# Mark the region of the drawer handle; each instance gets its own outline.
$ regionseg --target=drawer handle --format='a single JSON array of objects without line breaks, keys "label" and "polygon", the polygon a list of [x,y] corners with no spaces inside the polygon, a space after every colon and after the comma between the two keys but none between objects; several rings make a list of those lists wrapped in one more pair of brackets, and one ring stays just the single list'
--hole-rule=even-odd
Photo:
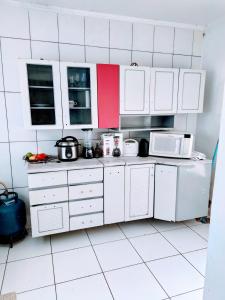
[{"label": "drawer handle", "polygon": [[81,210],[82,209],[85,207],[81,206]]},{"label": "drawer handle", "polygon": [[43,198],[46,198],[46,195],[44,195]]},{"label": "drawer handle", "polygon": [[90,223],[93,223],[92,219],[91,221],[90,219]]},{"label": "drawer handle", "polygon": [[85,192],[83,191],[79,192],[82,194]]},{"label": "drawer handle", "polygon": [[93,190],[89,190],[90,193],[94,191]]},{"label": "drawer handle", "polygon": [[57,195],[54,194],[51,196],[55,197]]},{"label": "drawer handle", "polygon": [[83,222],[82,220],[82,224],[85,224],[84,220]]},{"label": "drawer handle", "polygon": [[92,208],[92,205],[91,205],[88,207]]}]

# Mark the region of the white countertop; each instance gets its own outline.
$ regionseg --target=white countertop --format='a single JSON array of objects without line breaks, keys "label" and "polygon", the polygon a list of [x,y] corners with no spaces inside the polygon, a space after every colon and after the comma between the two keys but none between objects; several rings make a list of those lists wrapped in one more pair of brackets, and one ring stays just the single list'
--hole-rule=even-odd
[{"label": "white countertop", "polygon": [[39,173],[55,171],[69,170],[78,169],[98,168],[104,167],[103,166],[103,164],[97,159],[85,159],[81,158],[77,160],[70,162],[51,162],[39,164],[27,164],[27,173],[31,174],[32,173]]},{"label": "white countertop", "polygon": [[190,159],[182,159],[170,158],[147,156],[149,157],[125,157],[116,157],[93,159],[85,159],[81,158],[76,161],[70,162],[51,162],[40,164],[27,164],[27,174],[37,173],[41,173],[54,171],[71,170],[80,169],[97,168],[115,166],[133,165],[142,164],[157,164],[155,163],[161,164],[179,166],[191,165],[200,164],[211,164],[212,161],[207,159],[205,160],[198,160],[198,161]]}]

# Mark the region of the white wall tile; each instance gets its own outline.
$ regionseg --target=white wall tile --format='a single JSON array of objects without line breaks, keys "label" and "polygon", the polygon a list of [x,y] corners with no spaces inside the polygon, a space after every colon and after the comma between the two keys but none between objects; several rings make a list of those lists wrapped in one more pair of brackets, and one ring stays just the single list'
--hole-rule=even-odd
[{"label": "white wall tile", "polygon": [[75,45],[65,44],[59,44],[60,59],[61,61],[74,62],[85,62],[85,53],[84,46]]},{"label": "white wall tile", "polygon": [[66,129],[64,130],[63,131],[63,137],[69,136],[73,136],[79,140],[85,139],[84,138],[84,132],[82,130],[78,129],[77,130],[75,129]]},{"label": "white wall tile", "polygon": [[187,68],[185,69],[191,68],[192,61],[192,57],[190,56],[178,55],[174,55],[173,58],[173,68]]},{"label": "white wall tile", "polygon": [[31,9],[29,12],[30,18],[30,25],[31,39],[34,40],[47,41],[58,42],[58,31],[57,18],[57,14],[53,12],[48,11]]},{"label": "white wall tile", "polygon": [[189,29],[177,28],[175,30],[174,48],[174,52],[175,54],[192,55],[193,39],[193,30]]},{"label": "white wall tile", "polygon": [[153,48],[154,30],[154,26],[149,24],[134,23],[133,26],[133,50],[137,50],[153,52]]},{"label": "white wall tile", "polygon": [[56,141],[38,141],[38,153],[47,153],[45,154],[56,156],[57,154],[57,148],[55,147]]},{"label": "white wall tile", "polygon": [[23,161],[23,157],[27,152],[37,153],[37,144],[34,142],[11,142],[10,145],[11,151],[12,169],[13,183],[14,187],[27,187],[28,185],[27,175],[26,170],[26,164],[24,160]]},{"label": "white wall tile", "polygon": [[152,64],[152,60],[153,54],[148,52],[132,51],[132,62],[135,62],[139,64],[137,65],[144,66],[150,66],[151,68]]},{"label": "white wall tile", "polygon": [[19,92],[20,90],[20,80],[18,68],[18,59],[21,58],[30,58],[31,56],[30,46],[30,42],[27,40],[14,39],[2,38],[1,42],[2,50],[3,69],[3,73],[5,85],[5,89],[6,91],[15,92]]},{"label": "white wall tile", "polygon": [[194,134],[196,133],[197,121],[197,114],[188,114],[187,117],[187,131]]},{"label": "white wall tile", "polygon": [[131,51],[126,50],[110,49],[110,63],[113,64],[119,64],[130,65],[131,61]]},{"label": "white wall tile", "polygon": [[2,67],[1,56],[1,38],[0,40],[0,91],[3,91],[4,90],[3,77]]},{"label": "white wall tile", "polygon": [[86,17],[85,20],[85,44],[87,45],[105,47],[109,47],[109,21],[110,20],[91,17]]},{"label": "white wall tile", "polygon": [[173,58],[172,54],[168,54],[154,53],[153,56],[153,67],[159,67],[172,68],[172,56]]},{"label": "white wall tile", "polygon": [[182,131],[186,131],[187,129],[187,114],[176,114],[174,118],[174,129],[177,130]]},{"label": "white wall tile", "polygon": [[162,26],[155,26],[154,41],[154,51],[156,52],[169,53],[173,53],[174,34],[174,28],[170,27]]},{"label": "white wall tile", "polygon": [[37,140],[40,141],[48,141],[52,140],[54,141],[62,138],[62,130],[37,130]]},{"label": "white wall tile", "polygon": [[90,47],[86,46],[86,62],[91,63],[109,63],[109,50],[108,48]]},{"label": "white wall tile", "polygon": [[111,20],[110,23],[110,48],[127,49],[129,49],[129,51],[132,47],[132,23],[127,22],[123,21]]},{"label": "white wall tile", "polygon": [[55,60],[59,60],[59,56],[58,45],[57,43],[45,42],[36,41],[32,41],[31,44],[32,54],[32,58],[34,59],[38,59]]},{"label": "white wall tile", "polygon": [[71,14],[72,15],[66,14],[59,14],[58,18],[59,30],[59,42],[64,43],[79,44],[84,45],[84,17]]},{"label": "white wall tile", "polygon": [[29,39],[29,27],[28,12],[26,8],[10,5],[9,3],[5,4],[1,3],[0,16],[0,36],[19,38]]},{"label": "white wall tile", "polygon": [[0,92],[0,142],[8,142],[8,136],[7,119],[5,103],[5,99],[4,94],[3,92]]},{"label": "white wall tile", "polygon": [[9,143],[0,143],[0,154],[1,152],[0,159],[0,181],[1,181],[7,185],[7,187],[12,187],[12,178],[11,173],[10,156],[9,147]]},{"label": "white wall tile", "polygon": [[10,142],[13,141],[36,141],[36,131],[34,130],[27,130],[24,128],[23,109],[22,98],[20,94],[21,93],[6,93],[6,100],[7,112],[8,120],[9,134],[9,138]]},{"label": "white wall tile", "polygon": [[197,56],[201,56],[202,54],[203,43],[204,37],[204,33],[201,31],[196,30],[195,32],[194,30],[194,34],[193,49],[193,55]]},{"label": "white wall tile", "polygon": [[192,69],[201,69],[202,67],[202,58],[200,57],[192,57]]}]

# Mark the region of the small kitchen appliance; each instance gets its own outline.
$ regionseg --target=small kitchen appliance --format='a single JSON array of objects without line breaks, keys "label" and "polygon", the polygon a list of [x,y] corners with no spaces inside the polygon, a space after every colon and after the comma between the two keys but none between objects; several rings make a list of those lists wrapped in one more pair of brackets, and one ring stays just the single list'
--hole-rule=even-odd
[{"label": "small kitchen appliance", "polygon": [[94,157],[94,150],[92,144],[92,129],[83,129],[84,135],[84,139],[83,154],[83,158],[90,159]]},{"label": "small kitchen appliance", "polygon": [[193,135],[189,133],[177,132],[164,132],[160,131],[162,132],[151,132],[150,134],[150,138],[149,155],[156,156],[168,157],[181,158],[191,158],[192,154],[193,146],[193,139],[194,139]]},{"label": "small kitchen appliance", "polygon": [[139,149],[138,156],[143,157],[147,157],[149,152],[149,142],[145,139],[141,139],[139,143]]},{"label": "small kitchen appliance", "polygon": [[123,150],[124,150],[123,155],[126,156],[137,156],[138,154],[138,142],[134,139],[127,139],[124,141]]},{"label": "small kitchen appliance", "polygon": [[101,135],[101,144],[103,152],[103,156],[106,157],[113,157],[111,156],[118,157],[122,155],[123,155],[123,134],[121,133],[105,133]]},{"label": "small kitchen appliance", "polygon": [[58,159],[61,161],[74,161],[78,159],[78,148],[79,144],[77,139],[75,137],[71,136],[67,136],[57,141],[55,146],[58,148]]},{"label": "small kitchen appliance", "polygon": [[14,192],[8,192],[7,187],[0,181],[0,185],[4,186],[4,192],[0,194],[0,243],[9,243],[12,248],[13,242],[23,238],[26,236],[27,232],[25,227],[26,223],[26,211],[24,202],[18,198],[18,194]]}]

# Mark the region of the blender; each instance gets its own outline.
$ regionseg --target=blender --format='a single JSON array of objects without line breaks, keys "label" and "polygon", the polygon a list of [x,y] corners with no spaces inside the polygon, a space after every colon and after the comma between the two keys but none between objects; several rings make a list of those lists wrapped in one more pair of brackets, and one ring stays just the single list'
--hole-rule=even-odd
[{"label": "blender", "polygon": [[83,158],[89,159],[93,158],[94,148],[93,150],[92,141],[92,129],[82,129],[84,133],[84,141],[83,154]]}]

